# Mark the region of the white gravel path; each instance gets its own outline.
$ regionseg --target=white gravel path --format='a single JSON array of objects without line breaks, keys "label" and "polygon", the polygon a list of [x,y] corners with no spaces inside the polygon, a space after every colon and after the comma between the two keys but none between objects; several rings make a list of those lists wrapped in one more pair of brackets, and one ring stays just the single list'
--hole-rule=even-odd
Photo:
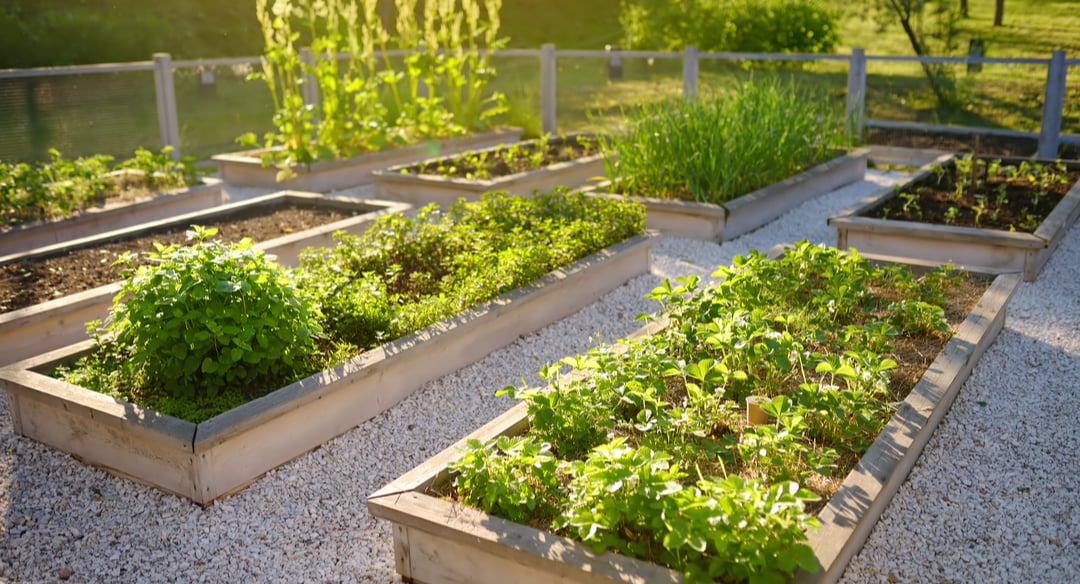
[{"label": "white gravel path", "polygon": [[[84,465],[70,457],[13,434],[5,393],[0,401],[0,582],[51,582],[68,575],[71,582],[396,582],[389,527],[368,516],[365,496],[513,405],[493,392],[504,385],[538,381],[535,372],[545,363],[630,333],[640,325],[632,317],[656,306],[642,297],[664,278],[693,273],[708,275],[716,264],[728,264],[734,255],[804,238],[834,244],[835,235],[824,218],[903,176],[870,171],[868,179],[811,202],[762,229],[721,246],[667,237],[654,248],[652,273],[634,279],[578,313],[495,352],[479,362],[428,384],[393,409],[269,474],[245,490],[206,509]],[[1080,578],[1080,441],[1075,414],[1080,396],[1080,229],[1075,229],[1036,283],[1024,284],[1012,303],[1004,332],[983,358],[905,485],[846,574],[844,582],[1069,582]]]}]

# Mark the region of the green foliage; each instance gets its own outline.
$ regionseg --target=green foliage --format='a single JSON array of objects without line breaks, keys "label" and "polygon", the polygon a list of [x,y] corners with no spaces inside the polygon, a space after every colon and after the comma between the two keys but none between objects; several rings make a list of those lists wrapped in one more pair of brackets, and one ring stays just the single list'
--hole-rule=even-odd
[{"label": "green foliage", "polygon": [[[723,280],[705,289],[695,277],[664,283],[648,295],[662,303],[668,324],[653,336],[595,349],[541,370],[547,388],[505,388],[501,392],[525,401],[531,424],[525,439],[556,458],[528,468],[528,485],[544,485],[543,500],[559,510],[551,528],[602,550],[613,550],[679,569],[691,581],[781,582],[798,568],[814,571],[816,564],[804,533],[818,524],[804,506],[820,497],[805,485],[842,477],[849,467],[837,469],[837,460],[851,460],[870,446],[896,407],[889,372],[898,365],[888,354],[899,334],[935,337],[945,320],[939,308],[954,277],[941,270],[920,278],[895,267],[874,267],[859,256],[802,242],[774,261],[755,251],[713,274]],[[483,494],[491,492],[492,469],[510,465],[506,448],[473,441],[463,453],[469,463],[453,465],[460,498],[496,513]],[[772,423],[749,427],[740,404],[750,395],[763,397],[761,407]],[[548,523],[548,509],[540,519],[520,505],[513,511],[530,524]],[[480,493],[468,492],[473,484],[484,484]]]},{"label": "green foliage", "polygon": [[196,227],[188,236],[195,241],[189,246],[162,246],[147,255],[152,263],[130,270],[113,302],[108,321],[96,334],[110,335],[111,341],[101,346],[122,364],[122,385],[138,392],[197,403],[235,392],[244,395],[258,394],[268,380],[275,389],[282,380],[298,379],[311,371],[310,359],[317,351],[315,338],[320,332],[318,305],[297,286],[295,276],[272,261],[246,239],[232,245],[211,239],[217,230]]},{"label": "green foliage", "polygon": [[[38,220],[53,220],[76,214],[95,204],[103,203],[106,198],[120,195],[135,182],[140,188],[161,189],[176,188],[194,184],[198,181],[198,174],[190,159],[177,162],[169,155],[171,148],[167,147],[156,153],[139,148],[132,158],[113,165],[113,157],[103,155],[66,159],[55,149],[50,149],[50,161],[41,163],[6,163],[0,160],[0,228]],[[125,181],[110,172],[121,169],[141,171],[145,180]]]},{"label": "green foliage", "polygon": [[501,145],[478,151],[469,151],[402,168],[401,174],[425,174],[483,180],[532,171],[563,162],[573,161],[596,153],[599,147],[595,138],[583,135],[552,137],[547,133],[534,140]]},{"label": "green foliage", "polygon": [[838,15],[825,3],[814,0],[694,0],[689,2],[670,0],[623,0],[621,18],[626,46],[635,49],[681,50],[686,46],[696,46],[700,51],[721,52],[824,53],[833,51],[837,41]]},{"label": "green foliage", "polygon": [[[281,170],[280,179],[290,175],[292,165],[351,156],[360,152],[454,136],[488,128],[491,118],[506,111],[504,96],[486,90],[495,73],[486,50],[499,49],[506,41],[498,37],[500,0],[395,0],[397,18],[393,32],[387,29],[379,13],[377,0],[256,0],[256,15],[264,34],[263,71],[253,77],[264,79],[274,101],[274,130],[265,134],[261,142],[251,133],[240,137],[241,144],[268,149],[263,162],[276,164]],[[320,96],[316,104],[305,103],[304,94],[308,83],[314,83]],[[300,53],[301,35],[310,43],[311,55],[307,61]],[[406,51],[400,61],[392,60],[388,51],[395,49]]]},{"label": "green foliage", "polygon": [[625,131],[600,136],[601,149],[606,155],[605,166],[617,192],[633,195],[722,203],[784,179],[835,156],[837,148],[849,145],[847,123],[843,112],[818,91],[773,79],[766,82],[745,82],[713,98],[690,102],[679,100],[644,106],[630,113]]},{"label": "green foliage", "polygon": [[523,521],[532,516],[538,516],[542,519],[554,517],[559,485],[557,479],[557,461],[550,453],[550,444],[538,443],[530,437],[520,437],[512,438],[503,436],[486,445],[475,439],[468,441],[469,452],[452,463],[451,468],[460,472],[454,486],[464,494],[463,501],[468,504],[485,507],[513,521]]},{"label": "green foliage", "polygon": [[405,335],[536,279],[559,266],[563,266],[644,230],[644,209],[638,205],[573,194],[564,189],[530,198],[511,197],[500,193],[487,193],[476,203],[460,202],[443,211],[432,204],[418,211],[415,218],[402,215],[382,216],[374,227],[358,236],[337,233],[335,247],[302,254],[301,265],[325,308],[327,329],[333,338],[364,348]]}]

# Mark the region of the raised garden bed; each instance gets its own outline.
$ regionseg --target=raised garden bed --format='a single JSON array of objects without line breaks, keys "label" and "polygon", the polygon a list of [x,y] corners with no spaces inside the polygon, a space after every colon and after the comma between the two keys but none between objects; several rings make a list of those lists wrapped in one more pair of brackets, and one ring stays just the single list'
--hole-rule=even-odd
[{"label": "raised garden bed", "polygon": [[[197,423],[163,414],[45,375],[58,365],[69,364],[100,347],[90,340],[39,355],[0,369],[0,385],[9,392],[15,431],[70,453],[87,462],[205,504],[243,488],[269,470],[312,449],[390,407],[428,381],[454,371],[525,334],[576,311],[633,276],[648,271],[650,250],[656,234],[641,233],[552,271],[537,280],[392,341],[377,344],[354,357]],[[381,245],[412,230],[439,230],[444,226],[437,213],[433,222],[408,226],[410,220],[396,215],[379,223],[385,237],[373,238],[370,244]],[[331,270],[346,270],[333,255],[312,255],[313,277],[329,261]],[[500,201],[506,209],[504,220],[519,220],[513,198]],[[611,229],[619,235],[627,225],[642,223],[640,214]],[[569,213],[567,201],[552,199],[554,213]],[[583,215],[598,210],[585,199]],[[585,232],[582,241],[605,241]],[[360,239],[355,240],[361,254],[369,247]],[[603,213],[625,213],[625,209],[608,207]],[[389,247],[390,257],[397,258],[398,246]],[[547,231],[561,234],[566,228],[557,226]],[[419,282],[410,276],[402,284]]]},{"label": "raised garden bed", "polygon": [[[727,241],[765,225],[802,203],[864,178],[870,149],[859,148],[784,180],[721,204],[636,196],[628,197],[647,206],[647,227],[675,236],[708,241]],[[584,190],[599,196],[620,197],[626,196],[610,193],[612,186],[608,181]]]},{"label": "raised garden bed", "polygon": [[[532,424],[527,403],[519,405],[368,497],[368,507],[373,515],[392,522],[397,570],[406,581],[430,583],[466,581],[480,583],[515,581],[555,583],[586,582],[683,582],[684,574],[653,563],[612,552],[596,552],[592,547],[532,526],[501,518],[447,498],[454,480],[449,467],[468,453],[500,436],[521,436]],[[807,542],[820,569],[815,572],[797,571],[795,579],[802,582],[835,582],[865,540],[875,522],[908,473],[981,354],[991,344],[1004,324],[1006,304],[1021,282],[1016,275],[997,276],[945,346],[825,506],[816,513],[821,526],[808,532]],[[658,334],[667,323],[660,319],[641,330],[639,336]],[[623,497],[621,487],[609,497]]]},{"label": "raised garden bed", "polygon": [[[384,214],[408,210],[410,205],[374,200],[335,199],[309,193],[281,192],[245,201],[147,223],[47,247],[6,258],[4,263],[51,255],[69,249],[93,246],[97,244],[165,229],[185,229],[192,225],[240,214],[256,209],[300,205],[339,210],[351,217],[257,243],[256,247],[276,255],[281,263],[294,264],[300,251],[306,247],[330,245],[334,231],[362,232],[376,218]],[[0,366],[65,346],[88,338],[84,322],[104,318],[119,286],[114,283],[83,291],[31,306],[0,314]]]},{"label": "raised garden bed", "polygon": [[374,172],[375,194],[381,198],[404,201],[418,206],[429,203],[448,205],[460,198],[475,200],[485,191],[505,191],[513,195],[527,196],[536,191],[547,192],[558,186],[575,188],[604,175],[604,155],[599,153],[594,139],[587,135],[569,135],[553,138],[532,140],[436,158],[413,164],[402,164]]},{"label": "raised garden bed", "polygon": [[1048,168],[1058,163],[1015,158],[959,158],[949,154],[922,168],[903,186],[883,190],[828,220],[837,230],[838,247],[854,248],[866,253],[937,263],[952,263],[976,271],[995,273],[1020,272],[1027,281],[1033,281],[1080,213],[1080,164],[1061,164],[1065,171],[1044,188],[1037,183],[1034,164]]},{"label": "raised garden bed", "polygon": [[296,165],[292,169],[296,176],[278,182],[279,169],[273,166],[264,166],[259,150],[216,155],[211,158],[217,167],[220,178],[228,185],[291,189],[312,192],[326,192],[370,184],[373,180],[373,171],[401,164],[410,164],[438,155],[478,149],[519,140],[521,135],[521,129],[508,129],[497,131],[368,153],[340,160],[319,162],[309,165]]}]

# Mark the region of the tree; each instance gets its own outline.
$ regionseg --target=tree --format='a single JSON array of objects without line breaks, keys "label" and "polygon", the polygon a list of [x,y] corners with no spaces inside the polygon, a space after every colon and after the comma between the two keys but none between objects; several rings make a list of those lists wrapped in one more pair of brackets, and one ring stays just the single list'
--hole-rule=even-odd
[{"label": "tree", "polygon": [[993,26],[1002,26],[1004,4],[1004,0],[995,0],[995,10],[993,22]]},{"label": "tree", "polygon": [[[924,0],[875,0],[879,18],[887,20],[896,19],[904,31],[915,54],[921,57],[928,57],[947,54],[956,49],[957,37],[957,22],[959,11],[953,10],[946,0],[931,3]],[[939,106],[952,107],[957,103],[955,82],[946,64],[921,61],[920,64]]]}]

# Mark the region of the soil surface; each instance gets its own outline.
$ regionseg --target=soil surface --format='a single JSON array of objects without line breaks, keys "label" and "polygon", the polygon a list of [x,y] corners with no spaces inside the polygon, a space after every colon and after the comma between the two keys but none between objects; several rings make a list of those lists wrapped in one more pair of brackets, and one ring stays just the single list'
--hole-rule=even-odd
[{"label": "soil surface", "polygon": [[[1073,170],[1052,171],[1050,166],[1045,166],[1040,175],[1022,171],[1013,176],[1007,169],[1024,168],[1003,164],[1000,172],[987,173],[987,159],[976,159],[975,170],[969,173],[959,172],[956,166],[944,167],[940,175],[932,174],[918,183],[881,203],[865,214],[870,217],[927,223],[1019,231],[1031,233],[1045,220],[1073,185],[1080,181],[1080,167],[1072,166]],[[1044,185],[1037,184],[1038,176],[1054,176]]]},{"label": "soil surface", "polygon": [[499,146],[491,150],[468,153],[434,162],[413,165],[404,169],[411,174],[421,174],[472,179],[488,179],[506,176],[546,167],[561,162],[567,162],[598,153],[598,146],[595,139],[584,136],[554,137],[546,141],[536,140],[526,144]]},{"label": "soil surface", "polygon": [[[923,131],[877,128],[866,128],[867,144],[887,145],[952,152],[972,152],[978,155],[1032,157],[1038,150],[1038,140],[1031,138],[1021,138],[987,135],[938,133]],[[1073,160],[1080,159],[1080,146],[1073,144],[1063,144],[1059,150],[1059,158]]]},{"label": "soil surface", "polygon": [[[186,242],[186,227],[164,230],[148,235],[75,250],[46,258],[18,262],[0,266],[0,313],[14,310],[119,281],[124,266],[114,265],[116,259],[127,252],[142,253],[155,251],[154,241],[165,245]],[[284,205],[275,207],[265,207],[235,213],[222,218],[201,222],[204,227],[217,227],[219,231],[216,237],[224,241],[237,241],[248,236],[254,241],[262,241],[347,218],[349,214],[336,210],[311,206]]]}]

